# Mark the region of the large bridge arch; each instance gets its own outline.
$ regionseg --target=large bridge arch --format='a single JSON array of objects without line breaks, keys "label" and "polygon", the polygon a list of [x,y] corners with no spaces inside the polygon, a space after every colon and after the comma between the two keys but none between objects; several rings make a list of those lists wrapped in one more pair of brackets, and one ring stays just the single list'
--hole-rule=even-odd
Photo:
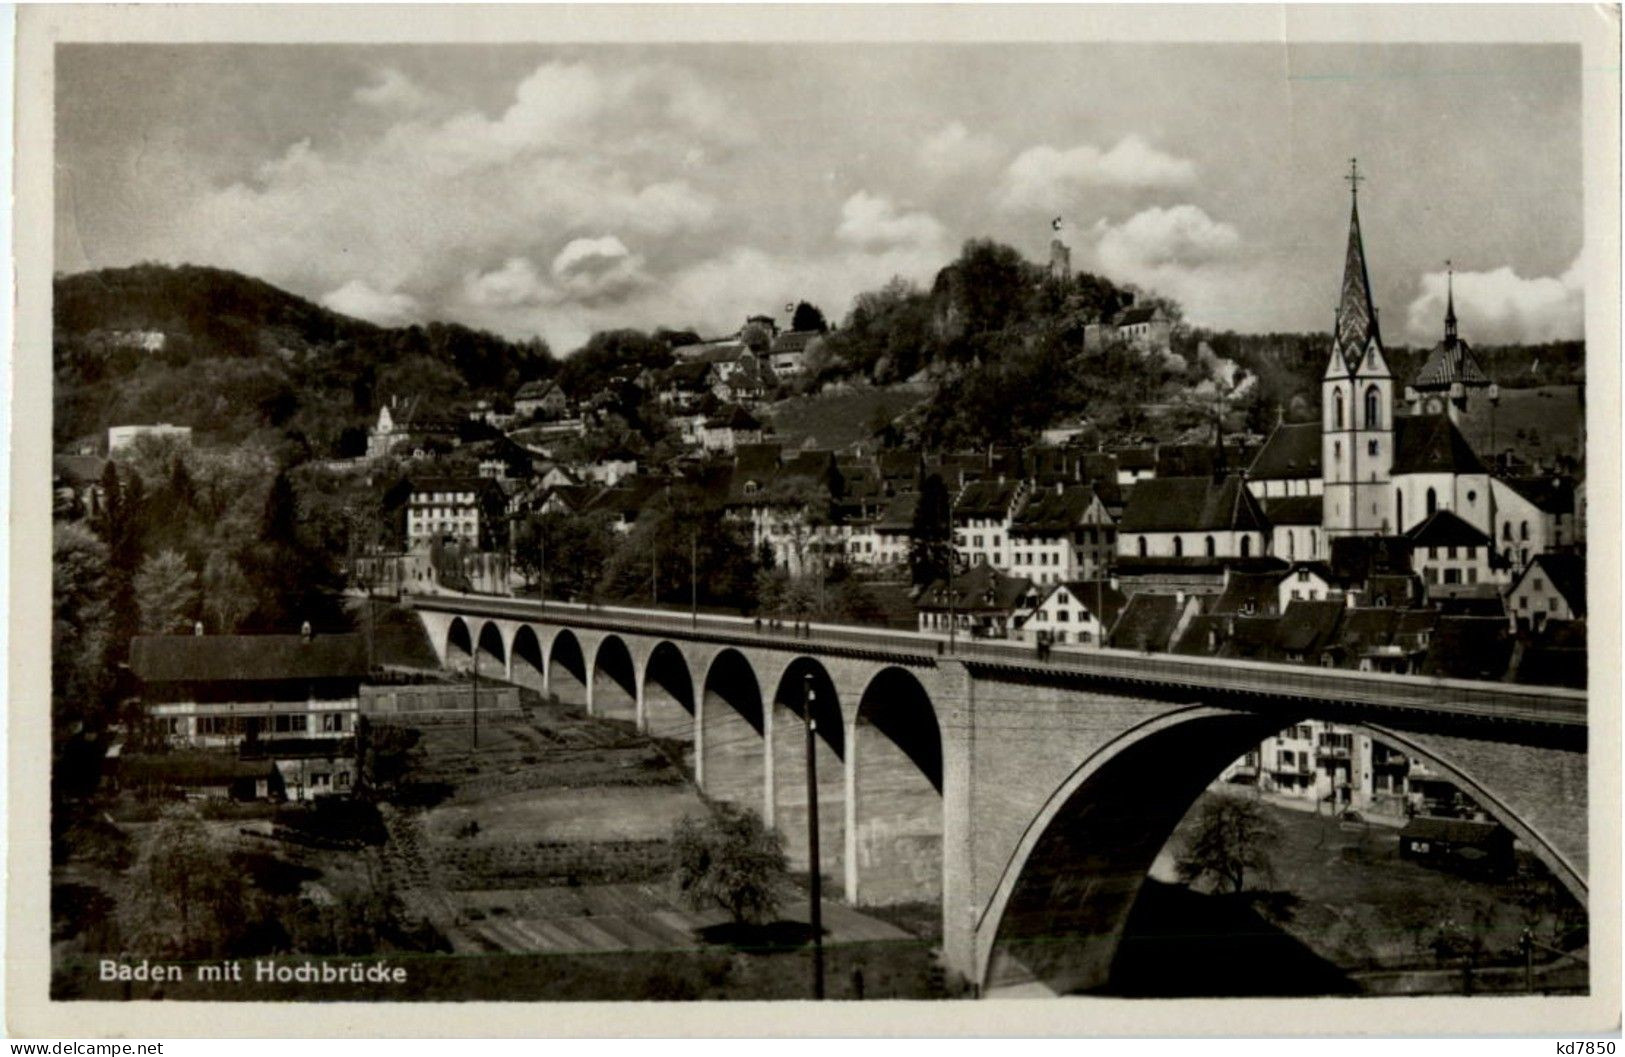
[{"label": "large bridge arch", "polygon": [[[977,925],[976,976],[986,989],[1037,980],[1053,991],[1066,993],[1095,988],[1107,982],[1123,928],[1154,859],[1192,805],[1232,761],[1291,724],[1280,717],[1194,705],[1174,709],[1133,726],[1090,754],[1048,799],[1021,836]],[[1419,736],[1365,724],[1345,725],[1428,763],[1467,793],[1523,842],[1582,905],[1587,902],[1584,876],[1541,831],[1524,819],[1480,777],[1442,753],[1431,735]],[[1583,785],[1583,754],[1576,756]]]},{"label": "large bridge arch", "polygon": [[680,648],[669,640],[661,640],[650,651],[643,675],[644,719],[646,732],[654,738],[685,743],[691,752],[696,736],[697,705],[694,685],[688,662]]},{"label": "large bridge arch", "polygon": [[481,675],[490,678],[505,679],[507,674],[507,649],[501,628],[496,622],[488,620],[481,625],[478,642],[478,651],[479,671]]},{"label": "large bridge arch", "polygon": [[635,723],[640,719],[639,690],[640,676],[629,647],[623,638],[614,634],[607,634],[600,640],[594,653],[588,684],[588,709],[591,714],[605,718]]},{"label": "large bridge arch", "polygon": [[548,689],[564,704],[585,708],[588,702],[588,672],[586,659],[579,639],[574,632],[566,628],[558,630],[552,639],[547,653],[546,672]]},{"label": "large bridge arch", "polygon": [[797,656],[783,670],[775,686],[769,727],[772,823],[784,838],[787,857],[792,869],[805,870],[809,864],[808,799],[806,720],[808,694],[812,697],[812,717],[816,724],[815,749],[819,818],[820,872],[845,886],[848,732],[834,678],[822,662],[809,656]]},{"label": "large bridge arch", "polygon": [[473,636],[466,621],[461,617],[454,617],[447,626],[444,655],[444,664],[448,669],[459,670],[466,668],[471,664],[474,649]]},{"label": "large bridge arch", "polygon": [[847,899],[863,905],[885,905],[909,902],[939,902],[943,893],[943,751],[940,726],[931,698],[914,673],[894,665],[878,672],[864,690],[857,706],[850,749],[854,779],[847,824],[850,831]]},{"label": "large bridge arch", "polygon": [[540,638],[532,625],[522,624],[514,632],[509,649],[510,664],[509,680],[517,685],[541,692],[545,686],[546,664]]},{"label": "large bridge arch", "polygon": [[718,652],[706,670],[699,699],[699,736],[697,777],[703,791],[709,798],[746,807],[771,820],[771,795],[767,785],[767,736],[770,717],[765,708],[756,672],[741,651],[729,647]]}]

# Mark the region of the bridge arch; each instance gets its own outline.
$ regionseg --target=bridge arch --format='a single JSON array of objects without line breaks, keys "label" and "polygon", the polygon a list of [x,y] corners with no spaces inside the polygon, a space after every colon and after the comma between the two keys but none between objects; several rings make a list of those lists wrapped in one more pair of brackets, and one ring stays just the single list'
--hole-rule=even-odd
[{"label": "bridge arch", "polygon": [[507,675],[507,649],[501,629],[494,621],[486,621],[480,628],[478,645],[479,651],[480,674],[486,677],[502,679]]},{"label": "bridge arch", "polygon": [[514,632],[509,649],[510,657],[510,680],[516,684],[539,692],[544,688],[546,667],[543,650],[539,636],[533,627],[522,623]]},{"label": "bridge arch", "polygon": [[784,838],[787,857],[792,869],[806,870],[809,860],[807,757],[806,748],[806,707],[809,690],[812,695],[812,717],[816,724],[815,749],[819,814],[820,867],[822,874],[841,880],[843,887],[846,877],[845,825],[846,821],[848,732],[836,686],[824,664],[810,656],[798,656],[787,665],[780,676],[774,693],[769,734],[773,823]]},{"label": "bridge arch", "polygon": [[644,713],[646,731],[654,738],[679,741],[692,746],[694,742],[697,708],[694,684],[687,661],[678,647],[670,641],[660,641],[650,652],[643,676]]},{"label": "bridge arch", "polygon": [[[1231,762],[1288,727],[1281,717],[1195,705],[1173,709],[1130,728],[1089,755],[1052,794],[1028,825],[1005,866],[977,928],[977,974],[984,989],[1037,980],[1061,994],[1092,989],[1107,983],[1126,921],[1154,859],[1194,803]],[[1427,762],[1473,798],[1527,846],[1582,905],[1586,903],[1584,878],[1538,830],[1519,817],[1482,781],[1419,738],[1371,725],[1341,724]]]},{"label": "bridge arch", "polygon": [[606,718],[636,723],[640,718],[639,695],[639,675],[630,650],[624,639],[614,634],[608,634],[601,639],[595,652],[588,684],[588,708],[590,713]]},{"label": "bridge arch", "polygon": [[770,717],[764,708],[760,685],[754,669],[739,650],[729,648],[719,651],[706,670],[699,699],[699,737],[697,777],[703,791],[710,798],[750,809],[771,820],[771,796],[767,786],[767,734]]},{"label": "bridge arch", "polygon": [[588,674],[584,653],[579,638],[570,629],[560,629],[553,637],[547,654],[546,673],[548,689],[564,704],[586,708],[588,700],[587,680]]},{"label": "bridge arch", "polygon": [[445,659],[445,667],[455,670],[468,667],[471,662],[473,654],[473,636],[467,623],[460,617],[453,617],[447,628]]},{"label": "bridge arch", "polygon": [[883,669],[870,680],[858,702],[850,748],[854,778],[852,806],[849,815],[851,864],[848,869],[848,900],[864,905],[941,901],[943,878],[943,749],[938,719],[930,696],[913,673],[896,666]]}]

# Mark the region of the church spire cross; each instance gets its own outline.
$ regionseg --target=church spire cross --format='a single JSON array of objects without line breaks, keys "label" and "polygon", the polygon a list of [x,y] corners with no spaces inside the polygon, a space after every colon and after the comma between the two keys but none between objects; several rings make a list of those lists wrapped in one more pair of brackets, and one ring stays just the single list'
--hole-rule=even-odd
[{"label": "church spire cross", "polygon": [[1350,167],[1349,175],[1345,177],[1351,187],[1351,194],[1357,198],[1358,188],[1358,184],[1367,178],[1359,176],[1357,158],[1351,158],[1349,163]]}]

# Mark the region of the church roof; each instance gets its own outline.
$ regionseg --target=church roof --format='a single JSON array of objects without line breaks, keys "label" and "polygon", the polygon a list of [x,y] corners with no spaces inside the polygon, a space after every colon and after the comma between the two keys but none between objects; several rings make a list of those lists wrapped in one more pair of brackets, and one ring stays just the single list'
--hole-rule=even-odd
[{"label": "church roof", "polygon": [[1491,541],[1484,533],[1449,510],[1439,509],[1425,520],[1411,529],[1406,534],[1415,547],[1463,546],[1470,547],[1488,547]]},{"label": "church roof", "polygon": [[1381,345],[1377,316],[1371,292],[1358,215],[1357,190],[1352,206],[1342,285],[1334,332],[1334,349],[1341,354],[1348,369],[1354,370],[1371,341]]},{"label": "church roof", "polygon": [[1239,476],[1230,476],[1215,482],[1211,477],[1153,478],[1139,482],[1135,487],[1119,527],[1120,532],[1195,531],[1230,530],[1268,530],[1269,524],[1258,504]]},{"label": "church roof", "polygon": [[1278,424],[1248,470],[1248,477],[1255,480],[1315,478],[1322,476],[1322,428],[1319,422]]},{"label": "church roof", "polygon": [[1414,388],[1422,391],[1446,389],[1458,382],[1471,387],[1489,386],[1491,381],[1472,353],[1468,343],[1458,338],[1448,338],[1434,347],[1412,384]]},{"label": "church roof", "polygon": [[1395,417],[1395,455],[1391,473],[1395,475],[1418,473],[1487,473],[1485,467],[1459,429],[1446,414]]}]

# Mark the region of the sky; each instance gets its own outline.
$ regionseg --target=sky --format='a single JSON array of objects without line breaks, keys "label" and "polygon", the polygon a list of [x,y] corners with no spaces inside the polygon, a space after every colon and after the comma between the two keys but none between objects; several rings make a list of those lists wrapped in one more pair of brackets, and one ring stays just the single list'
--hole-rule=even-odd
[{"label": "sky", "polygon": [[1255,332],[1331,329],[1349,215],[1348,159],[1359,157],[1361,224],[1385,341],[1429,345],[1442,333],[1446,259],[1452,260],[1462,336],[1474,343],[1582,336],[1580,50],[1570,45],[991,45],[71,45],[57,49],[55,269],[60,273],[158,260],[235,268],[352,315],[387,324],[450,320],[520,338],[541,334],[562,355],[602,328],[670,326],[717,336],[806,298],[840,321],[857,295],[899,275],[925,285],[968,238],[993,237],[1043,262],[1056,216],[1076,267],[1176,299],[1193,324]]}]

